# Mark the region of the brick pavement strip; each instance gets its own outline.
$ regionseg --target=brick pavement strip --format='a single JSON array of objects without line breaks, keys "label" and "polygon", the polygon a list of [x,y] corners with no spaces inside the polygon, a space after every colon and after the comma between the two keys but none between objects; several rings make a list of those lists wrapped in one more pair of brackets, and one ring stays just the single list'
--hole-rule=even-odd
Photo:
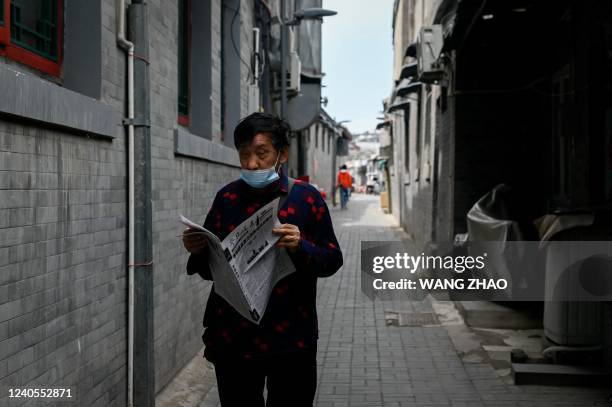
[{"label": "brick pavement strip", "polygon": [[[413,406],[422,407],[447,406],[452,407],[507,406],[519,407],[536,406],[610,406],[606,400],[607,392],[602,390],[532,386],[514,386],[501,380],[490,365],[483,363],[468,363],[461,360],[444,326],[406,327],[386,326],[384,312],[391,309],[412,312],[435,312],[428,301],[383,302],[370,300],[361,292],[360,265],[360,241],[393,241],[401,238],[393,218],[380,210],[378,197],[352,195],[347,212],[331,208],[336,233],[344,255],[344,266],[335,276],[318,280],[318,306],[320,329],[318,368],[319,383],[315,403],[316,407],[396,407]],[[216,407],[220,405],[215,385],[198,407]]]}]

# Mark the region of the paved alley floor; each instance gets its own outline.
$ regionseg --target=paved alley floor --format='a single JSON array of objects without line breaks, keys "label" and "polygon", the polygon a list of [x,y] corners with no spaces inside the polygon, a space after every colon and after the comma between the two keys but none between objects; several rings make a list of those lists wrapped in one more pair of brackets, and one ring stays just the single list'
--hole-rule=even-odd
[{"label": "paved alley floor", "polygon": [[[467,363],[461,359],[445,326],[439,325],[409,327],[387,326],[384,311],[434,312],[431,302],[406,301],[390,303],[370,300],[361,292],[360,263],[360,242],[365,240],[390,241],[399,239],[393,218],[380,210],[379,197],[354,194],[351,198],[348,211],[331,208],[336,232],[344,254],[344,267],[332,277],[318,280],[318,306],[320,329],[319,354],[319,380],[315,406],[321,407],[364,406],[440,406],[467,407],[490,406],[612,406],[606,399],[610,391],[578,388],[539,386],[515,386],[500,378],[489,363]],[[199,407],[219,406],[215,386]]]}]

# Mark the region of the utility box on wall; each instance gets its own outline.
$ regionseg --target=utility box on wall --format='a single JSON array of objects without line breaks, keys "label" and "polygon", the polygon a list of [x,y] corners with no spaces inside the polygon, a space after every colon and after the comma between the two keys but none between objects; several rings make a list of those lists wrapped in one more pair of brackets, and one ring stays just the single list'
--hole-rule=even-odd
[{"label": "utility box on wall", "polygon": [[248,95],[247,102],[248,102],[247,106],[248,113],[259,112],[260,110],[260,90],[258,85],[254,84],[249,84],[247,89]]},{"label": "utility box on wall", "polygon": [[287,91],[292,92],[299,93],[301,89],[301,61],[297,52],[291,52],[289,56],[289,64],[288,71],[289,77],[287,81]]},{"label": "utility box on wall", "polygon": [[422,26],[417,43],[418,76],[420,81],[426,83],[433,83],[443,78],[444,71],[439,59],[442,50],[443,42],[442,25]]}]

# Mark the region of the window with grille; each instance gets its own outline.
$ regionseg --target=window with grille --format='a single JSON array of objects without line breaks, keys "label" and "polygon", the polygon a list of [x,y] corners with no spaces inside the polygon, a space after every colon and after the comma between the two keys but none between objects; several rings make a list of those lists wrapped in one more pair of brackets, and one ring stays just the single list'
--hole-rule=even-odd
[{"label": "window with grille", "polygon": [[190,99],[190,0],[179,0],[179,16],[178,61],[178,119],[180,124],[184,125],[188,125],[189,121]]},{"label": "window with grille", "polygon": [[6,6],[3,2],[2,5],[0,7],[0,29],[4,29],[5,27],[5,13],[6,15],[5,6]]},{"label": "window with grille", "polygon": [[61,71],[62,44],[63,0],[0,0],[0,55],[4,56],[54,76],[59,76]]}]

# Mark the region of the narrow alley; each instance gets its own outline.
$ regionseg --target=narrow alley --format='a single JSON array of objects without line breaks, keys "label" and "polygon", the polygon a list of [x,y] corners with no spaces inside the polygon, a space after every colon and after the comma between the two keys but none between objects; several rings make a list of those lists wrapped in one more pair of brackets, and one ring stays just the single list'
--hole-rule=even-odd
[{"label": "narrow alley", "polygon": [[612,0],[459,0],[0,0],[0,407],[58,406],[119,407],[220,407],[219,387],[225,407],[262,405],[262,384],[269,379],[271,405],[318,406],[612,407]]},{"label": "narrow alley", "polygon": [[[385,313],[389,311],[425,314],[444,308],[429,301],[382,302],[369,300],[361,291],[360,268],[360,241],[390,241],[405,238],[391,216],[381,213],[378,196],[353,194],[347,211],[331,208],[337,236],[343,249],[345,262],[343,267],[334,277],[318,280],[318,306],[320,326],[320,336],[318,354],[319,380],[315,405],[319,407],[428,406],[471,407],[486,406],[504,407],[551,406],[609,406],[607,390],[570,387],[516,386],[498,376],[493,366],[485,362],[473,363],[463,360],[452,339],[453,332],[443,322],[424,326],[387,326]],[[200,407],[213,407],[220,406],[214,380],[204,380],[213,386]],[[206,370],[209,376],[215,373],[211,370]]]}]

